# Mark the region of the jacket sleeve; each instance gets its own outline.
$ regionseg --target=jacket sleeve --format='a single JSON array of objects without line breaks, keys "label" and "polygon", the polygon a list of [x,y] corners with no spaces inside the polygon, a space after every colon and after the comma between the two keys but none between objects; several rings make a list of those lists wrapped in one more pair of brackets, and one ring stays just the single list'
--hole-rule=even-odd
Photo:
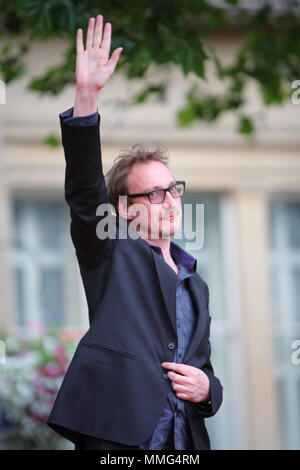
[{"label": "jacket sleeve", "polygon": [[82,118],[73,117],[73,107],[59,115],[66,166],[65,171],[65,199],[70,209],[71,222],[70,231],[79,264],[90,270],[104,261],[111,252],[114,246],[114,239],[106,237],[98,237],[96,228],[101,219],[110,214],[103,211],[103,215],[96,215],[96,210],[100,204],[109,204],[106,185],[102,167],[100,135],[99,131],[100,123],[100,116],[98,112],[92,115]]},{"label": "jacket sleeve", "polygon": [[[196,413],[200,415],[204,418],[206,418],[214,416],[220,407],[222,403],[223,399],[223,387],[219,379],[214,375],[214,371],[213,367],[211,363],[211,346],[209,338],[210,333],[209,331],[206,349],[206,364],[200,369],[208,375],[210,386],[210,396],[209,400],[201,402],[194,402]],[[206,283],[207,303],[207,308],[209,312],[209,289]]]}]

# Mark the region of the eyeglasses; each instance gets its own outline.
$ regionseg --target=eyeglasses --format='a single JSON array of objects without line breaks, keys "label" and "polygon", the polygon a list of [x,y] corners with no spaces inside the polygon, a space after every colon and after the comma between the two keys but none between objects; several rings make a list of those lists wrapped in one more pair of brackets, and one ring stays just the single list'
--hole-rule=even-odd
[{"label": "eyeglasses", "polygon": [[151,192],[146,193],[142,193],[127,195],[129,197],[133,198],[143,196],[148,196],[149,201],[153,204],[156,204],[163,203],[165,199],[166,193],[168,190],[174,198],[180,197],[184,194],[185,190],[185,181],[175,181],[177,182],[167,188],[163,188],[151,191]]}]

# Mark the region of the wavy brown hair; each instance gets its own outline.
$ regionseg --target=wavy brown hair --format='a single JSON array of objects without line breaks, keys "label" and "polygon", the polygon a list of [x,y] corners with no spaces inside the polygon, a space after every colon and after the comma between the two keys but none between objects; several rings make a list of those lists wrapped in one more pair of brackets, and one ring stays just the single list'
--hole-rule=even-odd
[{"label": "wavy brown hair", "polygon": [[139,163],[146,163],[152,161],[159,161],[167,166],[168,166],[168,157],[165,150],[159,143],[154,150],[149,150],[138,142],[129,149],[122,150],[120,154],[114,159],[114,164],[106,174],[106,182],[109,202],[114,206],[117,213],[118,213],[118,209],[117,204],[119,196],[123,196],[128,194],[128,176],[134,164]]}]

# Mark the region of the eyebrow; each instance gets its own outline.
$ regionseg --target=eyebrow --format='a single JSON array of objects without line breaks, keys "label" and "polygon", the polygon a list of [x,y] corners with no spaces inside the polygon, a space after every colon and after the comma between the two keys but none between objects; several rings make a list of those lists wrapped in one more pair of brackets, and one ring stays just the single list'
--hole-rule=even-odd
[{"label": "eyebrow", "polygon": [[[155,189],[163,189],[163,188],[159,186],[155,186],[150,189],[146,189],[145,192],[150,192],[154,190]],[[172,184],[176,183],[175,179],[174,181],[173,179],[169,184],[168,186],[172,185]]]}]

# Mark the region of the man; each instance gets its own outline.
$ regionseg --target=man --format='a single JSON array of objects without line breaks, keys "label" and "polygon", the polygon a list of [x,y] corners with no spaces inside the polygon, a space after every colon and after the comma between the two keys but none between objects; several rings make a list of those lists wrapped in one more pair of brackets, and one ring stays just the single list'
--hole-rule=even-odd
[{"label": "man", "polygon": [[[117,64],[122,48],[115,49],[110,59],[111,23],[103,24],[103,17],[99,14],[96,19],[90,17],[85,50],[83,45],[82,30],[77,30],[76,85],[75,106],[60,114],[62,137],[66,160],[65,197],[70,209],[72,238],[88,303],[90,328],[79,342],[46,424],[73,443],[77,449],[211,449],[204,419],[214,415],[221,406],[223,386],[215,375],[210,359],[211,348],[209,340],[210,323],[208,286],[196,271],[197,260],[169,238],[180,228],[181,214],[181,196],[184,192],[185,182],[175,180],[167,165],[166,158],[159,150],[148,152],[141,146],[134,146],[128,154],[121,155],[107,174],[107,185],[102,170],[99,124],[100,118],[97,109],[98,92],[107,83]],[[109,203],[116,211],[116,236],[103,236],[104,213],[100,206]]]}]

